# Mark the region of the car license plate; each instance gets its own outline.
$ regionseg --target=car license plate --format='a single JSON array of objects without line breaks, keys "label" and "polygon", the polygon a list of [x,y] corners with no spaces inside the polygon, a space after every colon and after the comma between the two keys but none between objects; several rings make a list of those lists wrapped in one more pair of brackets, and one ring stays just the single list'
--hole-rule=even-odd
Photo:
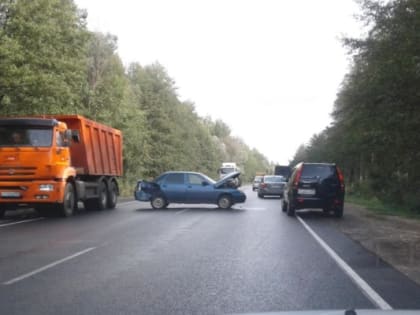
[{"label": "car license plate", "polygon": [[6,192],[1,192],[1,197],[8,198],[17,198],[21,197],[21,193],[19,192],[14,192],[4,191]]},{"label": "car license plate", "polygon": [[298,194],[303,195],[315,195],[315,189],[298,189]]}]

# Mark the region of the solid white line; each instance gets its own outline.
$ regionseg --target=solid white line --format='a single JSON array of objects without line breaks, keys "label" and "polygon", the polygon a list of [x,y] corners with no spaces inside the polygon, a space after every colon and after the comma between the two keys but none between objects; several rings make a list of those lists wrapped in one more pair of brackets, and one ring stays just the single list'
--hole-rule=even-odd
[{"label": "solid white line", "polygon": [[94,250],[97,247],[91,247],[86,249],[69,256],[49,264],[40,268],[34,270],[30,272],[17,277],[3,283],[3,285],[10,285],[25,279],[39,273],[51,268],[57,265],[77,257],[90,251]]},{"label": "solid white line", "polygon": [[0,224],[0,227],[4,227],[18,224],[30,222],[37,221],[44,219],[42,216],[41,218],[27,219],[29,220],[18,221],[4,224]]},{"label": "solid white line", "polygon": [[185,212],[189,210],[190,209],[185,209],[181,210],[175,213],[176,214],[180,214]]},{"label": "solid white line", "polygon": [[336,262],[339,266],[354,282],[361,290],[376,306],[382,310],[392,310],[393,308],[364,280],[330,247],[304,222],[304,220],[297,216],[297,218],[302,224],[305,228],[315,239],[324,249]]}]

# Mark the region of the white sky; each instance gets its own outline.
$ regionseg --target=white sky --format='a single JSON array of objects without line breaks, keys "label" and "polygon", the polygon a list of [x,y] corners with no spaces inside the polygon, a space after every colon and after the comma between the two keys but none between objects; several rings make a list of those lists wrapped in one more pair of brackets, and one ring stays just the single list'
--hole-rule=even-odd
[{"label": "white sky", "polygon": [[75,0],[78,7],[88,10],[88,22],[90,30],[110,33],[118,37],[118,52],[125,65],[134,62],[146,65],[157,61],[167,69],[169,76],[175,80],[180,99],[194,102],[198,113],[202,116],[210,115],[214,119],[220,118],[231,127],[233,135],[241,137],[249,146],[256,148],[274,162],[287,163],[293,156],[298,146],[308,141],[313,134],[322,130],[331,122],[330,114],[340,83],[348,69],[349,59],[339,39],[343,35],[360,36],[362,26],[353,18],[358,12],[358,5],[352,0],[201,0]]}]

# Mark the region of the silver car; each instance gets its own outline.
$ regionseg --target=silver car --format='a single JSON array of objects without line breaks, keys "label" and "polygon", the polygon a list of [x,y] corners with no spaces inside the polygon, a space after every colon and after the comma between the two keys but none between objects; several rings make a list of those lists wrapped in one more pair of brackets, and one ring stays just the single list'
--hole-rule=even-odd
[{"label": "silver car", "polygon": [[278,196],[282,197],[283,195],[284,188],[286,184],[286,178],[282,176],[276,175],[267,175],[263,177],[258,189],[258,197],[263,198],[266,196]]},{"label": "silver car", "polygon": [[255,177],[252,184],[252,190],[254,191],[258,189],[259,188],[259,184],[260,184],[263,177],[264,176],[255,176]]}]

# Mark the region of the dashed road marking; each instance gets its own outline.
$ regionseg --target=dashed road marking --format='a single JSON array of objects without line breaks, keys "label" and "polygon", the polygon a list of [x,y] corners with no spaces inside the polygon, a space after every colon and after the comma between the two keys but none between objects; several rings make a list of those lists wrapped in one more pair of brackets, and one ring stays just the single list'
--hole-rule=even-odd
[{"label": "dashed road marking", "polygon": [[18,221],[2,224],[0,224],[0,227],[3,227],[15,225],[25,223],[37,221],[45,219],[42,217],[38,218],[30,219],[26,220]]},{"label": "dashed road marking", "polygon": [[10,285],[23,280],[51,268],[56,266],[69,260],[70,260],[96,249],[96,247],[91,247],[84,250],[78,252],[72,255],[66,257],[34,270],[30,272],[14,278],[5,282],[3,282],[3,285]]}]

